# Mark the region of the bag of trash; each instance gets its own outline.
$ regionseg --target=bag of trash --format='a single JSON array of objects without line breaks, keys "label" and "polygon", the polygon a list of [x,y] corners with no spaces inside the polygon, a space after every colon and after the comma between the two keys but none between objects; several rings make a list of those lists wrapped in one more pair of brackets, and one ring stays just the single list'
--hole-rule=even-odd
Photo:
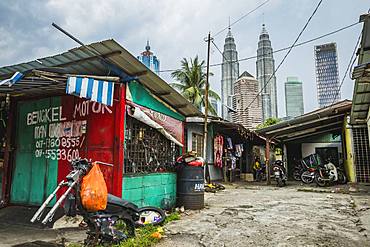
[{"label": "bag of trash", "polygon": [[107,186],[106,185],[103,174],[100,169],[98,165],[94,163],[92,168],[89,172],[83,179],[80,192],[82,206],[89,212],[94,212],[106,209],[108,196]]}]

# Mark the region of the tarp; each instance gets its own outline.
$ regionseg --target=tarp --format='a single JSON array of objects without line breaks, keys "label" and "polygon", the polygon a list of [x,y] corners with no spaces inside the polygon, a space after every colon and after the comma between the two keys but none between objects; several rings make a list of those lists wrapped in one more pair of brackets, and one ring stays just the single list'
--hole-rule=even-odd
[{"label": "tarp", "polygon": [[139,108],[138,107],[128,106],[130,109],[128,110],[128,114],[132,117],[145,124],[153,128],[158,130],[161,133],[168,139],[173,142],[177,145],[181,147],[183,147],[183,144],[180,142],[165,130],[163,126],[154,121]]},{"label": "tarp", "polygon": [[72,76],[74,77],[68,77],[66,89],[66,93],[74,95],[107,105],[112,106],[113,104],[114,87],[114,83],[110,81],[97,80],[93,78],[82,77],[78,77]]}]

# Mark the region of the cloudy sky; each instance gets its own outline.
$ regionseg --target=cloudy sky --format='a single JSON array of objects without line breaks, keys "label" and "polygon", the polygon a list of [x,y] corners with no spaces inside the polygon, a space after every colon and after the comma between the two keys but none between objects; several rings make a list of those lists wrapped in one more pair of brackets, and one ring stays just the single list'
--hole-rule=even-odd
[{"label": "cloudy sky", "polygon": [[[206,60],[206,44],[203,39],[209,32],[216,33],[228,25],[229,16],[233,22],[266,0],[205,0],[201,1],[191,0],[107,0],[103,1],[83,0],[0,0],[0,66],[5,66],[59,53],[78,45],[50,25],[53,21],[86,43],[113,38],[133,54],[137,55],[143,51],[148,38],[153,51],[161,60],[161,70],[177,69],[183,56],[189,58],[197,55]],[[268,3],[233,26],[232,31],[236,41],[239,59],[256,55],[257,43],[263,21],[269,33],[273,48],[277,49],[289,46],[295,39],[317,4],[318,0],[270,0]],[[352,28],[303,46],[294,48],[277,74],[279,116],[285,116],[284,97],[284,82],[287,76],[297,76],[303,81],[305,113],[317,108],[316,86],[313,49],[314,45],[330,42],[337,42],[340,81],[343,77],[362,27],[357,25]],[[368,0],[324,0],[321,6],[299,41],[305,41],[359,21],[360,14],[366,13],[370,6]],[[211,87],[216,91],[220,91],[221,67],[212,67],[212,71],[215,75],[211,78]],[[347,77],[343,83],[341,98],[352,98],[353,82]],[[255,59],[240,62],[240,73],[246,70],[255,76]],[[213,46],[211,56],[211,63],[218,63],[223,60],[220,54]],[[215,42],[222,50],[226,31],[215,37]],[[279,64],[285,52],[274,54],[275,64]],[[169,72],[160,74],[168,82],[172,81]]]}]

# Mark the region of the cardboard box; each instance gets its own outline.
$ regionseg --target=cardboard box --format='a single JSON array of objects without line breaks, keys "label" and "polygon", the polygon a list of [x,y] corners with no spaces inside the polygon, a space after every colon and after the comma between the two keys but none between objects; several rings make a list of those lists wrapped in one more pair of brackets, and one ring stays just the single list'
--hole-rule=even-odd
[{"label": "cardboard box", "polygon": [[245,181],[250,182],[254,181],[253,176],[253,174],[251,173],[242,173],[241,176],[241,180]]}]

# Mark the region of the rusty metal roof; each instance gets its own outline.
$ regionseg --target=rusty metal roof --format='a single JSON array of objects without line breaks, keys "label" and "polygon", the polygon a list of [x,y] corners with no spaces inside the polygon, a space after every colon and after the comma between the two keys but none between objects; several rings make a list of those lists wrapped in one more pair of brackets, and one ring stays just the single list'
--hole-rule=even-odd
[{"label": "rusty metal roof", "polygon": [[281,141],[287,142],[312,136],[320,134],[329,133],[341,130],[343,126],[344,118],[350,111],[352,104],[350,100],[344,100],[327,107],[316,110],[294,118],[290,120],[281,122],[271,126],[261,129],[255,131],[269,138],[274,139]]},{"label": "rusty metal roof", "polygon": [[[130,76],[137,77],[139,82],[141,83],[166,104],[175,109],[181,114],[185,116],[199,116],[203,114],[200,111],[156,74],[149,69],[113,39],[90,44],[84,47],[78,47],[58,55],[42,58],[29,62],[0,68],[0,80],[8,78],[17,71],[22,72],[33,70],[42,70],[46,68],[60,68],[67,74],[78,74],[104,76],[118,76],[102,61],[102,57],[107,61],[120,69]],[[43,78],[32,77],[34,78],[27,78],[12,87],[4,86],[0,86],[0,93],[8,93],[14,96],[19,95],[43,93],[44,92],[63,93],[65,86],[65,81],[61,80],[54,81]]]},{"label": "rusty metal roof", "polygon": [[353,95],[353,104],[351,112],[351,124],[366,124],[366,121],[369,110],[370,104],[370,14],[365,14],[360,17],[360,21],[365,23],[364,24],[362,32],[361,47],[359,50],[359,65],[354,68],[352,75],[355,80],[354,90]]}]

